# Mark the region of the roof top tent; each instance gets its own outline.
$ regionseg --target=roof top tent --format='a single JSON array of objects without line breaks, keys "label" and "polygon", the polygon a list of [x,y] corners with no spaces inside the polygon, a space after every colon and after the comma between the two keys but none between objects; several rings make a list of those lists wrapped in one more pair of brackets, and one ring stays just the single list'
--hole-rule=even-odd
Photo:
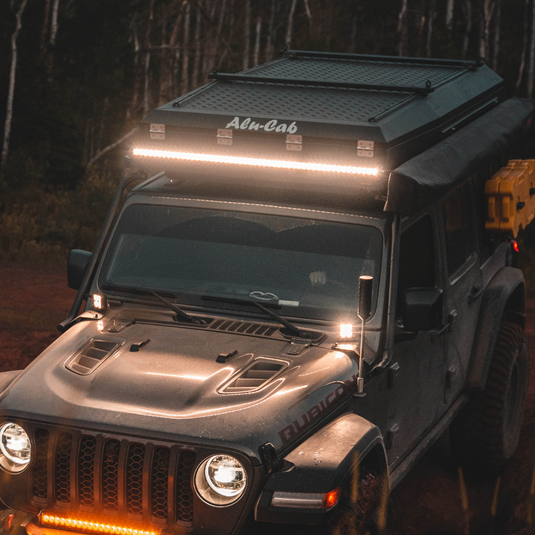
[{"label": "roof top tent", "polygon": [[[163,155],[165,162],[159,166],[170,171],[178,158],[182,161],[181,169],[191,161],[204,162],[205,172],[219,174],[220,163],[252,163],[268,169],[275,160],[278,173],[271,173],[271,180],[278,180],[281,167],[298,170],[291,178],[320,188],[331,172],[342,173],[344,179],[336,182],[347,189],[356,188],[372,193],[372,199],[382,199],[381,209],[402,213],[411,213],[448,188],[474,166],[483,153],[502,149],[525,130],[533,109],[531,102],[518,99],[505,100],[503,80],[481,62],[293,51],[285,51],[282,58],[236,74],[210,73],[212,82],[152,111],[142,120],[134,154],[150,159]],[[434,150],[431,156],[417,158]],[[438,172],[445,166],[445,177]],[[409,191],[413,201],[405,200]],[[449,139],[448,149],[441,146]],[[202,156],[196,159],[183,154]]]}]

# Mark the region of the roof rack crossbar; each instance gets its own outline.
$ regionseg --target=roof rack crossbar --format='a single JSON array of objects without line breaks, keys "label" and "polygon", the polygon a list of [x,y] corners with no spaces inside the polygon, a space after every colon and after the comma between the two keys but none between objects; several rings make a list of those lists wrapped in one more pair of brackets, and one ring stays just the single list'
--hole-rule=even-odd
[{"label": "roof rack crossbar", "polygon": [[281,54],[291,59],[296,58],[333,59],[360,60],[374,62],[383,61],[392,63],[407,64],[416,64],[434,66],[454,67],[465,68],[478,68],[484,65],[484,61],[480,59],[476,60],[453,60],[447,59],[425,58],[397,56],[387,56],[329,52],[320,52],[289,50],[281,50]]},{"label": "roof rack crossbar", "polygon": [[208,76],[211,79],[223,81],[253,82],[281,84],[290,84],[310,86],[321,86],[337,88],[373,90],[427,94],[435,91],[430,82],[427,82],[425,87],[406,86],[402,86],[383,84],[366,84],[351,82],[346,82],[323,80],[297,79],[291,78],[282,78],[264,77],[253,75],[222,73],[212,71]]}]

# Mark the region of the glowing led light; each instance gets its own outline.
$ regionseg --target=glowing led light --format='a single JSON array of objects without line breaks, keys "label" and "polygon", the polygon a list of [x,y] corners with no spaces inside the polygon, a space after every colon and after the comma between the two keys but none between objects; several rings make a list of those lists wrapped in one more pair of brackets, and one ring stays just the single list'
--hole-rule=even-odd
[{"label": "glowing led light", "polygon": [[102,533],[130,535],[159,535],[159,532],[139,530],[122,526],[105,524],[77,519],[63,517],[51,516],[47,514],[41,514],[40,519],[41,523],[51,525],[78,528],[84,531],[97,531]]},{"label": "glowing led light", "polygon": [[351,338],[353,335],[353,325],[351,324],[341,324],[340,327],[340,337],[343,338]]},{"label": "glowing led light", "polygon": [[98,294],[94,294],[92,295],[93,303],[93,307],[99,310],[103,310],[107,309],[108,305],[107,298],[105,295]]},{"label": "glowing led light", "polygon": [[142,149],[137,148],[132,151],[135,156],[143,156],[181,160],[194,161],[212,163],[220,163],[288,169],[329,172],[377,176],[378,172],[377,168],[308,163],[265,159],[203,154],[199,153],[189,153],[169,151]]},{"label": "glowing led light", "polygon": [[337,488],[325,494],[323,499],[322,508],[326,509],[335,506],[338,501],[341,492],[341,488]]}]

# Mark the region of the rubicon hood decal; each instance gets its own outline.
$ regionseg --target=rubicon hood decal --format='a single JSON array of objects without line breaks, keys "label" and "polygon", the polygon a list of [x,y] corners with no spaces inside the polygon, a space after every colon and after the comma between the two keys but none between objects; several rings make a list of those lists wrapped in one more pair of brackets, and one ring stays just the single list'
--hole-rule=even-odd
[{"label": "rubicon hood decal", "polygon": [[263,130],[267,132],[275,132],[293,134],[297,132],[298,128],[295,121],[289,124],[285,123],[280,123],[275,119],[270,120],[263,124],[254,121],[249,117],[242,119],[239,117],[233,117],[235,118],[224,127],[227,129],[233,128],[237,130]]}]

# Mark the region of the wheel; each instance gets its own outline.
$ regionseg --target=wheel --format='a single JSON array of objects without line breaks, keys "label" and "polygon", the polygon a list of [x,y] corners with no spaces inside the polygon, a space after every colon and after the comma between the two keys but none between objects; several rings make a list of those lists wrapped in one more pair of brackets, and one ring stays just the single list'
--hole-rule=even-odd
[{"label": "wheel", "polygon": [[486,470],[497,471],[501,470],[507,461],[513,457],[518,444],[524,410],[529,377],[529,354],[524,332],[520,325],[502,320],[484,391],[473,394],[466,405],[450,427],[450,438],[453,453],[457,460],[470,471]]},{"label": "wheel", "polygon": [[374,535],[378,533],[374,520],[376,510],[380,502],[383,482],[383,478],[368,470],[364,470],[359,479],[357,503],[351,500],[351,488],[350,484],[344,487],[340,501],[333,518],[321,531],[321,535]]}]

